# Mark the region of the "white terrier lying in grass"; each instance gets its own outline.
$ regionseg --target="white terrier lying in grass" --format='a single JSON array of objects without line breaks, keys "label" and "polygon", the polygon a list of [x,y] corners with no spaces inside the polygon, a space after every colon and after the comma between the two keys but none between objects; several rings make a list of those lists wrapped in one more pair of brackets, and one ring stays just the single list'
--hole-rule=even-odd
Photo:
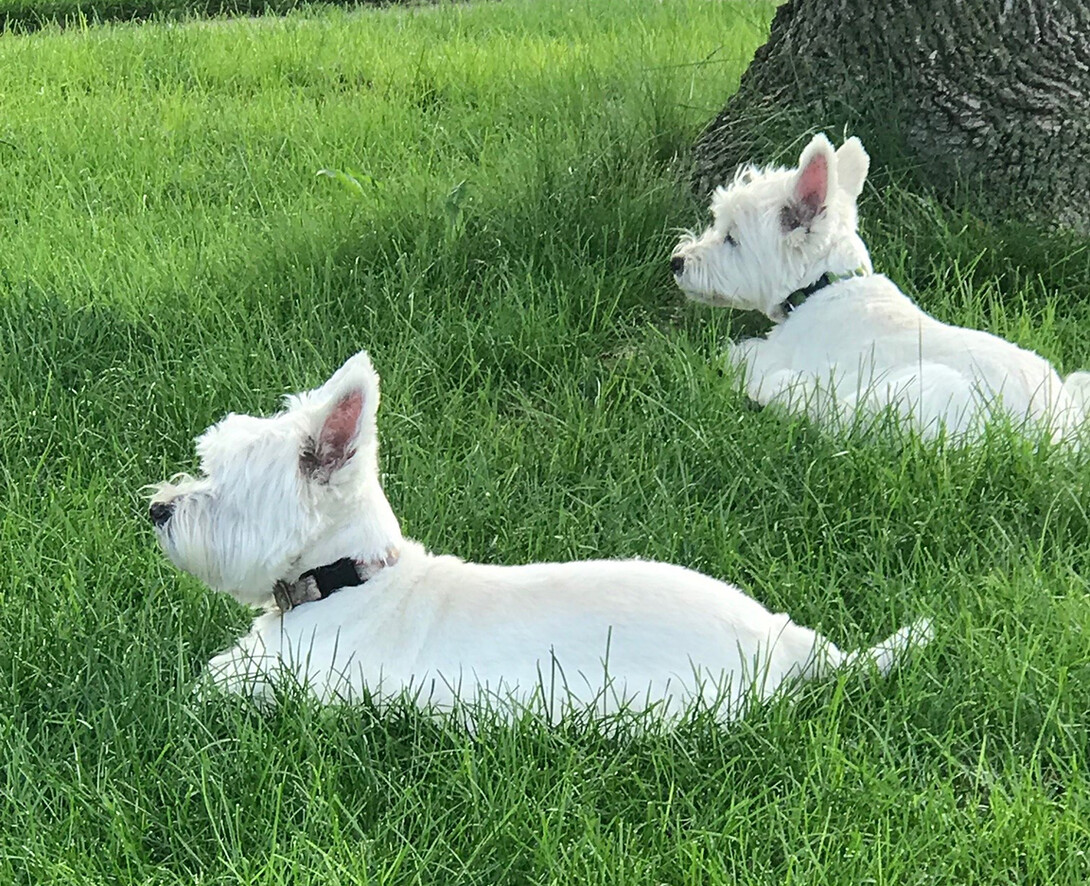
[{"label": "white terrier lying in grass", "polygon": [[324,701],[411,696],[421,707],[449,710],[460,704],[483,705],[507,717],[528,709],[555,721],[571,710],[639,711],[655,707],[669,718],[696,701],[715,706],[725,721],[750,691],[765,698],[791,678],[809,678],[853,662],[867,662],[885,674],[909,646],[930,637],[926,622],[902,630],[865,652],[848,655],[815,632],[769,611],[735,587],[678,566],[635,560],[501,566],[467,563],[450,556],[435,556],[403,536],[380,485],[377,461],[378,378],[365,352],[353,357],[319,389],[287,398],[285,411],[268,418],[231,414],[197,439],[203,477],[181,476],[157,486],[149,509],[162,549],[177,566],[244,603],[268,607],[237,646],[210,661],[210,678],[227,690],[269,700],[278,677],[286,675]]},{"label": "white terrier lying in grass", "polygon": [[701,235],[686,234],[672,255],[671,266],[679,287],[692,299],[710,304],[761,311],[778,325],[763,339],[749,339],[731,347],[730,360],[742,372],[747,394],[763,406],[774,402],[828,424],[848,423],[890,408],[923,435],[976,436],[988,419],[1002,415],[1033,432],[1045,431],[1056,439],[1075,435],[1085,420],[1090,399],[1090,373],[1076,372],[1063,382],[1047,360],[988,333],[944,324],[922,311],[885,276],[873,274],[869,254],[857,231],[857,204],[870,162],[858,138],[850,138],[836,152],[824,135],[816,135],[803,152],[797,169],[742,168],[730,186],[718,188],[712,199],[713,224]]}]

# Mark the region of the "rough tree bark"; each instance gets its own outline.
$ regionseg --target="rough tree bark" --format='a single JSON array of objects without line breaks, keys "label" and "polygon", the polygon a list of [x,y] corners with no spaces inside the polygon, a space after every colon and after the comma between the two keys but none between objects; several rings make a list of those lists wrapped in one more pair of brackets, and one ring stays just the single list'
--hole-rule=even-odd
[{"label": "rough tree bark", "polygon": [[807,130],[859,134],[878,165],[904,166],[942,195],[961,188],[988,207],[1039,223],[1090,232],[1090,1],[1079,0],[791,0],[776,12],[768,42],[757,52],[736,93],[694,147],[695,184],[702,194],[730,177],[739,162],[766,158],[773,143],[784,149]]}]

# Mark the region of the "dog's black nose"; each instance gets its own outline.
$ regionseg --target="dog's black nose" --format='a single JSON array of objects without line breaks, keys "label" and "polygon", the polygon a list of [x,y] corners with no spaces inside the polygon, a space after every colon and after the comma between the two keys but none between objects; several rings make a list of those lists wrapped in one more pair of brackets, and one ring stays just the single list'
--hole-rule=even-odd
[{"label": "dog's black nose", "polygon": [[680,255],[675,255],[671,258],[670,267],[674,275],[679,275],[683,272],[684,266],[684,257]]},{"label": "dog's black nose", "polygon": [[173,512],[174,507],[172,503],[156,502],[152,502],[149,508],[149,516],[154,526],[159,527],[163,526],[170,518]]}]

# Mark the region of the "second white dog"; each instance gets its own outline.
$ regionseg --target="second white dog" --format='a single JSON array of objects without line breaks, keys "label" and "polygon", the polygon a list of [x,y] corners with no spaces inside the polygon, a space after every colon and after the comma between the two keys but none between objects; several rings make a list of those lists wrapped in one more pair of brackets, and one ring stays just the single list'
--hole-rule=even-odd
[{"label": "second white dog", "polygon": [[653,707],[670,718],[698,700],[715,706],[724,719],[747,697],[767,697],[788,680],[814,676],[853,661],[869,662],[885,673],[911,644],[930,636],[925,623],[901,631],[863,653],[847,655],[817,633],[770,611],[735,587],[681,567],[637,560],[498,566],[467,563],[450,556],[435,556],[403,536],[380,485],[377,461],[378,379],[364,351],[352,358],[319,389],[288,398],[285,411],[267,418],[231,414],[198,438],[203,476],[159,484],[149,509],[162,549],[177,566],[246,604],[269,606],[238,644],[209,663],[210,678],[228,690],[266,698],[284,674],[326,701],[358,698],[363,692],[382,699],[408,694],[421,706],[446,710],[460,703],[490,706],[504,717],[529,708],[555,721],[571,710],[585,708],[604,713]]},{"label": "second white dog", "polygon": [[859,140],[851,137],[835,152],[826,137],[818,134],[803,151],[797,169],[747,167],[740,171],[731,185],[717,189],[712,201],[713,224],[703,234],[683,236],[670,261],[677,283],[690,298],[710,304],[760,311],[778,324],[764,339],[749,339],[731,347],[730,358],[743,375],[747,394],[762,405],[777,403],[826,423],[847,424],[889,408],[926,437],[944,430],[953,437],[974,437],[988,420],[1003,415],[1032,433],[1043,431],[1056,439],[1074,437],[1084,424],[1090,400],[1090,373],[1076,371],[1063,382],[1048,361],[992,334],[942,323],[921,310],[885,276],[873,274],[869,253],[858,234],[856,205],[870,162]]}]

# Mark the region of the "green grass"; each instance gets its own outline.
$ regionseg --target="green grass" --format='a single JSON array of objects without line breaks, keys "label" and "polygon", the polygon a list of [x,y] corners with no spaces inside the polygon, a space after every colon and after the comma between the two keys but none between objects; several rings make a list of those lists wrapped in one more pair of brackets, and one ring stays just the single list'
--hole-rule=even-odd
[{"label": "green grass", "polygon": [[[117,27],[0,36],[0,177],[0,883],[422,883],[427,884],[1084,883],[1089,879],[1090,553],[1086,458],[1024,445],[1001,433],[975,451],[834,437],[747,406],[719,371],[722,344],[753,321],[682,305],[664,267],[675,229],[703,218],[671,166],[731,90],[765,32],[772,8],[697,0],[507,3]],[[577,722],[559,730],[489,727],[476,739],[407,711],[320,710],[298,698],[263,716],[229,700],[194,701],[190,689],[204,662],[245,628],[247,612],[173,571],[156,550],[138,489],[193,463],[191,437],[227,411],[272,411],[281,393],[316,384],[359,347],[369,348],[385,383],[380,423],[387,490],[406,532],[439,551],[502,563],[606,555],[668,559],[732,580],[848,648],[869,643],[918,614],[934,616],[938,639],[893,680],[846,677],[810,686],[797,704],[768,704],[727,732],[699,717],[672,734]],[[875,261],[940,318],[995,330],[1071,369],[1090,364],[1090,259],[1084,243],[984,225],[906,192],[878,174],[861,211]]]},{"label": "green grass", "polygon": [[85,28],[108,22],[136,22],[149,20],[157,22],[182,21],[196,17],[218,17],[312,11],[317,12],[328,6],[339,6],[351,9],[372,6],[385,6],[395,4],[424,5],[446,0],[311,0],[0,0],[0,33],[28,34],[45,27]]}]

